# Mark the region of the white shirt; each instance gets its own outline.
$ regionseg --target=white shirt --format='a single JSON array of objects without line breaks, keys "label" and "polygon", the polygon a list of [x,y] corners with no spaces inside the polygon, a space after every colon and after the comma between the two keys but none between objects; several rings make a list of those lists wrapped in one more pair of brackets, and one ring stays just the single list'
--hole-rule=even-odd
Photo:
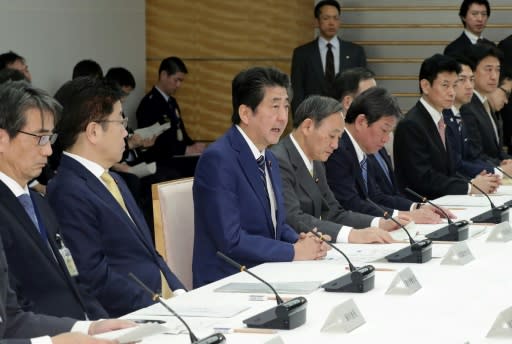
[{"label": "white shirt", "polygon": [[478,40],[479,39],[483,39],[482,35],[481,37],[477,36],[466,29],[464,29],[464,33],[471,42],[472,44],[476,44]]},{"label": "white shirt", "polygon": [[[291,133],[290,136],[292,142],[299,153],[308,171],[313,171],[313,163],[306,155],[303,151],[300,146],[295,139]],[[347,243],[350,232],[351,231],[353,227],[341,225],[341,227],[336,238],[336,242],[343,243]]]},{"label": "white shirt", "polygon": [[[276,206],[277,206],[276,202],[275,195],[269,175],[268,171],[267,164],[265,164],[265,173],[267,190],[269,195],[272,222],[274,227],[274,238],[277,239],[277,233],[275,229],[276,227]],[[265,156],[265,149],[260,152],[256,146],[241,128],[237,124],[236,127],[239,131],[244,139],[247,143],[255,159],[258,159],[261,155]]]},{"label": "white shirt", "polygon": [[337,36],[334,37],[329,41],[319,35],[318,41],[320,54],[324,73],[325,75],[326,61],[326,54],[328,50],[327,45],[329,42],[332,46],[331,48],[333,55],[334,59],[335,75],[339,74],[340,66],[340,42]]}]

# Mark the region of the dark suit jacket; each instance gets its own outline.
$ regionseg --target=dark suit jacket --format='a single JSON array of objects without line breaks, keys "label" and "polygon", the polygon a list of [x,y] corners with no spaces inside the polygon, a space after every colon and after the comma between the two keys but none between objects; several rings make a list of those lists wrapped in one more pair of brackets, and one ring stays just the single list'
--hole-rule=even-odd
[{"label": "dark suit jacket", "polygon": [[18,306],[16,293],[9,287],[8,273],[8,266],[1,239],[0,242],[0,316],[2,320],[0,323],[0,343],[5,344],[29,344],[31,340],[27,339],[47,335],[52,336],[64,332],[68,332],[77,320],[67,318],[58,318],[51,316],[43,315],[39,315],[29,312],[25,312]]},{"label": "dark suit jacket", "polygon": [[468,139],[468,150],[464,152],[466,159],[471,160],[479,159],[485,161],[491,160],[494,164],[499,165],[500,161],[509,157],[500,149],[503,145],[502,139],[502,121],[494,114],[493,118],[498,130],[499,141],[496,140],[496,136],[492,124],[491,120],[488,115],[483,104],[475,93],[470,103],[463,105],[460,110],[462,118],[466,127]]},{"label": "dark suit jacket", "polygon": [[356,213],[343,209],[335,198],[327,183],[323,162],[313,161],[313,178],[310,174],[300,155],[288,135],[271,149],[278,160],[283,183],[283,190],[286,213],[286,222],[297,230],[307,231],[315,227],[323,233],[329,234],[335,242],[342,225],[358,228],[365,228],[370,226],[373,217],[368,215]]},{"label": "dark suit jacket", "polygon": [[66,316],[78,319],[85,319],[85,312],[90,319],[107,318],[107,313],[95,298],[86,290],[85,286],[76,283],[74,279],[70,276],[56,244],[55,237],[58,232],[58,225],[53,213],[46,201],[37,193],[31,191],[31,196],[39,214],[39,222],[43,225],[48,235],[48,244],[43,242],[41,236],[21,204],[7,186],[0,181],[0,233],[3,245],[6,249],[6,255],[10,268],[10,276],[11,286],[18,296],[18,302],[24,310],[39,313],[57,316]]},{"label": "dark suit jacket", "polygon": [[117,183],[133,222],[103,184],[79,162],[63,154],[57,175],[48,186],[49,201],[58,218],[64,238],[69,246],[83,281],[112,317],[117,317],[150,305],[154,303],[149,294],[128,277],[128,273],[132,272],[152,290],[159,292],[161,288],[160,270],[162,271],[172,289],[186,289],[169,269],[167,265],[154,248],[149,229],[143,215],[122,179],[114,173],[111,173]]},{"label": "dark suit jacket", "polygon": [[[456,39],[447,45],[444,51],[444,55],[466,55],[470,54],[470,50],[473,45],[471,41],[463,31],[462,34]],[[482,38],[483,43],[495,46],[494,42],[493,42],[484,38]]]},{"label": "dark suit jacket", "polygon": [[368,168],[371,172],[371,175],[375,183],[384,194],[394,196],[399,196],[403,197],[404,195],[399,191],[390,156],[384,147],[375,154],[379,154],[385,162],[390,173],[389,174],[390,179],[389,179],[380,165],[373,154],[368,155]]},{"label": "dark suit jacket", "polygon": [[[312,41],[296,48],[293,53],[291,69],[291,81],[293,90],[292,109],[294,112],[299,104],[309,95],[317,94],[339,98],[339,95],[333,95],[332,86],[325,79],[325,75],[318,45],[318,38]],[[366,56],[363,48],[357,44],[338,38],[340,43],[340,65],[339,72],[356,67],[366,67]]]},{"label": "dark suit jacket", "polygon": [[466,126],[462,120],[459,127],[451,109],[445,109],[443,113],[446,126],[446,139],[450,147],[451,158],[453,159],[456,170],[470,179],[474,177],[484,170],[486,170],[490,173],[494,173],[493,166],[479,159],[470,160],[463,158],[464,152],[467,148],[468,140]]},{"label": "dark suit jacket", "polygon": [[450,156],[450,146],[444,147],[435,124],[425,107],[418,101],[398,124],[395,131],[394,146],[395,172],[401,190],[408,187],[431,200],[449,194],[468,194],[468,184],[455,176],[455,167]]},{"label": "dark suit jacket", "polygon": [[199,160],[193,186],[193,193],[195,214],[195,231],[193,261],[193,281],[195,288],[235,273],[238,271],[216,256],[216,252],[220,251],[249,268],[261,263],[270,262],[291,261],[294,256],[294,248],[292,244],[298,240],[298,234],[285,222],[286,214],[284,206],[278,162],[270,150],[266,150],[266,161],[276,200],[276,227],[274,231],[267,196],[256,161],[247,143],[236,127],[232,126],[222,137],[208,147]]},{"label": "dark suit jacket", "polygon": [[[174,98],[170,97],[174,102],[175,106],[170,106],[159,91],[154,86],[151,91],[143,97],[137,109],[136,114],[139,129],[140,128],[148,127],[158,122],[161,124],[170,121],[172,127],[163,133],[156,139],[155,144],[144,153],[146,161],[165,161],[176,155],[184,155],[187,146],[195,143],[188,135],[181,114],[178,104]],[[177,130],[178,126],[182,128],[183,138],[182,142],[177,140]],[[175,108],[180,114],[180,118],[175,116]]]},{"label": "dark suit jacket", "polygon": [[368,164],[367,166],[367,183],[368,189],[366,189],[362,175],[361,169],[354,146],[347,133],[345,132],[340,139],[339,148],[333,152],[326,163],[327,179],[330,187],[339,203],[347,209],[375,216],[383,216],[382,210],[378,209],[365,199],[368,198],[390,212],[396,209],[409,211],[412,202],[403,197],[384,194],[375,182],[374,173]]}]

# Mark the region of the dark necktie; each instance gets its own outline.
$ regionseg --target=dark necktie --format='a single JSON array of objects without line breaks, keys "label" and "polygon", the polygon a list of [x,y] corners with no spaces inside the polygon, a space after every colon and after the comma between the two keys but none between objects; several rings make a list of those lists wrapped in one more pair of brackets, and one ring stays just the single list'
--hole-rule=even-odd
[{"label": "dark necktie", "polygon": [[367,171],[367,159],[366,154],[361,161],[360,163],[362,178],[363,178],[365,187],[367,192],[368,192]]},{"label": "dark necktie", "polygon": [[381,152],[378,152],[374,154],[374,156],[379,164],[381,168],[384,172],[389,182],[392,184],[392,182],[390,176],[389,169],[386,163],[380,153]]},{"label": "dark necktie", "polygon": [[34,205],[30,196],[29,195],[25,193],[19,196],[18,195],[18,199],[21,204],[29,217],[34,224],[42,238],[44,242],[47,242],[47,236],[46,232],[42,226],[39,226],[39,224],[35,210]]},{"label": "dark necktie", "polygon": [[265,163],[265,158],[263,155],[259,155],[261,156],[257,158],[256,161],[257,162],[261,180],[262,180],[264,186],[266,191],[266,182]]},{"label": "dark necktie", "polygon": [[335,75],[334,55],[332,51],[332,44],[328,42],[327,47],[326,59],[325,72],[325,77],[327,82],[331,83],[334,81]]}]

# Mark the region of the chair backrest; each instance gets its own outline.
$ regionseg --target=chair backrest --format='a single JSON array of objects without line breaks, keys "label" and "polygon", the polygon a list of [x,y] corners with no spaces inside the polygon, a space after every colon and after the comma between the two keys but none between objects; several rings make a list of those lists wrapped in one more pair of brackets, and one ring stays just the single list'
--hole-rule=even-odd
[{"label": "chair backrest", "polygon": [[152,190],[156,249],[162,256],[171,269],[185,286],[188,290],[192,289],[192,259],[194,235],[194,209],[192,191],[193,178],[186,178],[154,184],[152,184]]}]

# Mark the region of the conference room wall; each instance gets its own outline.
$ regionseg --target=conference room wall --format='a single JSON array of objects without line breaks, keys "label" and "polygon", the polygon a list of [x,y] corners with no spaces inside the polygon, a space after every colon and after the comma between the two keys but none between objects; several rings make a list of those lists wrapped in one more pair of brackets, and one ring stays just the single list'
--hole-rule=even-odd
[{"label": "conference room wall", "polygon": [[122,66],[130,70],[134,75],[138,86],[125,104],[126,112],[132,120],[136,107],[144,93],[145,77],[145,0],[0,0],[0,52],[12,50],[26,58],[33,80],[33,84],[48,91],[52,94],[65,82],[71,79],[73,66],[81,59],[92,59],[97,61],[106,73],[109,67]]},{"label": "conference room wall", "polygon": [[[196,139],[214,140],[230,126],[231,102],[230,83],[233,77],[240,69],[254,65],[273,65],[289,73],[293,48],[311,40],[315,35],[312,10],[316,0],[292,0],[288,1],[268,0],[219,0],[213,3],[206,0],[189,1],[185,0],[146,0],[147,90],[155,83],[159,60],[170,55],[181,56],[189,68],[187,80],[177,95],[189,133]],[[460,0],[382,0],[342,0],[342,27],[340,31],[343,38],[363,45],[367,53],[369,67],[377,72],[378,82],[389,88],[398,96],[401,107],[406,110],[416,102],[418,96],[417,75],[421,61],[426,57],[443,50],[448,43],[460,35],[462,27],[458,14]],[[497,42],[512,32],[512,24],[509,19],[512,12],[511,0],[493,0],[491,17],[484,36]]]}]

